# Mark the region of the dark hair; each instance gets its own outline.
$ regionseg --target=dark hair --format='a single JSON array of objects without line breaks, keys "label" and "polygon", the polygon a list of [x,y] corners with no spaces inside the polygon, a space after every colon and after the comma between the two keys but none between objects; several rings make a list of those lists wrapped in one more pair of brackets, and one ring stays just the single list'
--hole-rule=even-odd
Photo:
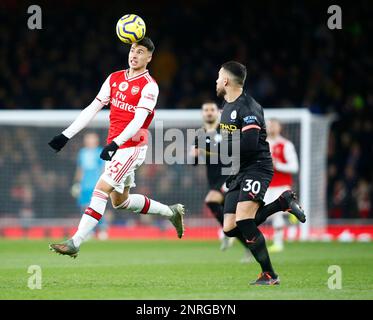
[{"label": "dark hair", "polygon": [[153,53],[155,49],[155,46],[152,40],[148,37],[144,37],[143,39],[136,43],[139,45],[143,46],[147,48],[149,52]]},{"label": "dark hair", "polygon": [[225,62],[221,67],[233,75],[237,84],[243,86],[247,75],[247,71],[246,66],[238,62],[234,61],[227,61],[229,62]]},{"label": "dark hair", "polygon": [[212,104],[216,105],[219,110],[218,104],[213,100],[211,99],[209,100],[207,100],[202,103],[202,105],[208,104]]}]

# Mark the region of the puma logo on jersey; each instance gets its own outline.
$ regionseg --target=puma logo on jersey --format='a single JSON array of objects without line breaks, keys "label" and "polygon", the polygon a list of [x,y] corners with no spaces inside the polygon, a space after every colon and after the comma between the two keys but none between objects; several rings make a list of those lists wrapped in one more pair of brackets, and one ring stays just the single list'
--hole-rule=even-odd
[{"label": "puma logo on jersey", "polygon": [[112,87],[116,87],[117,85],[115,81],[112,86]]}]

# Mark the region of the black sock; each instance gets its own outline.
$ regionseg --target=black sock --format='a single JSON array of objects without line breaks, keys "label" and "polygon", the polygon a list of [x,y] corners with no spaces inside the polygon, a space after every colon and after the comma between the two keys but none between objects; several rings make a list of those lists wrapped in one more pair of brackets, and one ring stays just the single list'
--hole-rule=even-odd
[{"label": "black sock", "polygon": [[269,272],[270,276],[274,278],[277,277],[273,269],[268,252],[266,245],[265,239],[261,231],[257,227],[254,219],[244,219],[246,220],[237,221],[237,225],[241,232],[247,240],[251,251],[253,255],[256,260],[261,266],[263,272]]},{"label": "black sock", "polygon": [[224,222],[223,206],[222,204],[215,202],[207,202],[206,204],[209,208],[217,220],[220,224],[222,227]]},{"label": "black sock", "polygon": [[258,226],[264,222],[268,217],[275,213],[283,210],[286,209],[287,205],[283,198],[280,197],[271,203],[264,206],[260,207],[256,213],[255,218],[255,222],[257,226]]},{"label": "black sock", "polygon": [[229,237],[236,237],[241,243],[245,248],[250,249],[249,245],[246,241],[245,237],[242,234],[238,227],[236,226],[235,228],[227,232],[224,232],[225,235]]}]

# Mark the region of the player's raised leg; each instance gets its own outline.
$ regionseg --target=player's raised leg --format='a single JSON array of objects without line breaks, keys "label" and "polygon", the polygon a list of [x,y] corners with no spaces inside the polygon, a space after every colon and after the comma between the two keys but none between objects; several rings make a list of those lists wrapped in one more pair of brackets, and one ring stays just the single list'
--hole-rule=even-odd
[{"label": "player's raised leg", "polygon": [[255,217],[255,221],[258,226],[264,222],[268,217],[277,212],[286,211],[294,215],[299,221],[303,223],[306,221],[306,217],[304,211],[300,205],[296,196],[295,192],[291,191],[292,190],[287,190],[280,195],[276,200],[271,203],[264,206],[260,207]]},{"label": "player's raised leg", "polygon": [[135,171],[142,165],[145,160],[147,150],[147,146],[119,149],[111,161],[106,164],[104,173],[101,178],[115,190],[110,195],[113,207],[118,210],[125,209],[135,213],[157,215],[163,216],[169,219],[176,229],[178,237],[181,238],[184,233],[184,224],[183,222],[184,208],[183,204],[166,205],[149,198],[145,195],[139,194],[130,194],[129,190],[136,186],[135,181]]},{"label": "player's raised leg", "polygon": [[114,209],[121,210],[128,210],[135,213],[142,214],[158,215],[163,216],[168,218],[175,228],[177,232],[178,237],[182,238],[184,231],[184,227],[183,216],[185,212],[184,205],[180,204],[168,205],[163,204],[157,201],[151,199],[144,195],[138,194],[129,194],[129,187],[126,187],[123,193],[121,193],[114,191],[111,195],[112,202]]}]

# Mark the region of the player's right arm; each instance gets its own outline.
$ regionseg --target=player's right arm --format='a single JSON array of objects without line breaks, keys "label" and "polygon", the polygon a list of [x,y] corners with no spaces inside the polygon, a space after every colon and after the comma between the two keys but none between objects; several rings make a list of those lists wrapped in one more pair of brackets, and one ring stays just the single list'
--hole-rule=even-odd
[{"label": "player's right arm", "polygon": [[105,81],[100,90],[98,94],[91,104],[81,111],[81,112],[74,122],[60,134],[54,137],[48,144],[57,152],[58,152],[65,146],[67,142],[89,124],[89,123],[102,108],[109,103],[110,99],[110,94],[111,90],[110,85],[110,75]]}]

